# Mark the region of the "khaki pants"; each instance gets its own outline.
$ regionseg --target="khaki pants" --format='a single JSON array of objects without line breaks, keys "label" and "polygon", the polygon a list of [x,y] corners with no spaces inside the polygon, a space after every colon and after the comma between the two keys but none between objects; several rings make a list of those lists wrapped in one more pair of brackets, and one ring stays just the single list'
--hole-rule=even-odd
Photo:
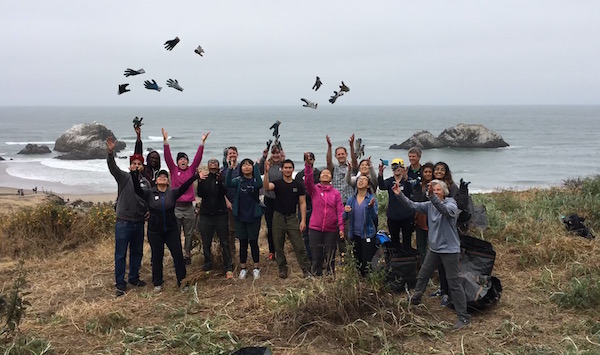
[{"label": "khaki pants", "polygon": [[179,231],[183,229],[185,238],[184,247],[184,257],[188,257],[190,256],[194,230],[196,219],[195,210],[194,212],[194,207],[190,202],[190,206],[175,207],[175,215],[177,219],[179,227]]},{"label": "khaki pants", "polygon": [[297,259],[298,263],[303,271],[310,271],[310,266],[304,241],[299,229],[299,221],[296,214],[285,216],[275,210],[273,217],[273,240],[275,248],[275,255],[279,270],[287,270],[287,262],[284,250],[285,235],[287,234]]}]

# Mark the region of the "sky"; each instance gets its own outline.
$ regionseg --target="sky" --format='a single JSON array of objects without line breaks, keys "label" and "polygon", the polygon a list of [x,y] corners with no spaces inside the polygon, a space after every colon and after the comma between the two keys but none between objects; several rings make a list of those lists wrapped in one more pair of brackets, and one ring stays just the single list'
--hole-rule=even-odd
[{"label": "sky", "polygon": [[[509,0],[495,1],[395,1],[317,0],[291,1],[279,0],[159,1],[3,0],[0,13],[0,76],[5,82],[0,88],[0,106],[74,105],[79,106],[191,106],[300,105],[301,96],[324,105],[342,81],[351,89],[336,105],[458,105],[600,104],[600,1]],[[163,88],[161,92],[144,89],[143,81],[155,79]],[[127,78],[123,75],[125,68],[144,69],[146,74]],[[180,92],[165,85],[168,78],[177,79],[185,91]],[[171,52],[165,50],[163,43],[178,36],[181,40]],[[117,86],[128,82],[130,92],[117,96]],[[324,84],[317,92],[310,90],[317,75]],[[199,44],[205,49],[204,58],[193,52]]]}]

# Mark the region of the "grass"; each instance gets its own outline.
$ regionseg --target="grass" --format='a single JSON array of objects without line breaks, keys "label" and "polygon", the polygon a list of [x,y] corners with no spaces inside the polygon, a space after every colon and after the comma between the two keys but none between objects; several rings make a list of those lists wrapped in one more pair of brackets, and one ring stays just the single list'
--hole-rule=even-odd
[{"label": "grass", "polygon": [[[291,250],[287,250],[291,278],[278,279],[276,264],[266,261],[266,238],[261,236],[261,278],[257,280],[227,280],[217,272],[201,272],[202,259],[197,250],[188,273],[195,285],[189,293],[181,293],[174,285],[174,274],[169,256],[165,257],[165,290],[157,295],[151,288],[129,290],[125,296],[115,299],[113,285],[113,217],[110,206],[94,206],[89,209],[73,208],[56,202],[4,216],[0,221],[0,294],[7,292],[18,274],[17,255],[24,258],[28,281],[26,300],[30,303],[20,328],[19,336],[0,346],[0,351],[8,354],[31,353],[160,354],[227,354],[243,346],[268,346],[277,354],[422,354],[600,354],[600,264],[598,240],[590,241],[566,232],[559,216],[576,213],[586,218],[586,226],[600,231],[600,177],[567,180],[561,187],[523,191],[501,191],[473,196],[474,202],[487,205],[489,228],[483,232],[472,231],[494,245],[498,256],[493,270],[503,283],[504,293],[498,305],[474,316],[472,326],[458,332],[452,331],[455,315],[451,310],[440,308],[438,298],[425,298],[420,306],[409,306],[406,295],[386,291],[382,275],[375,273],[366,278],[358,277],[351,257],[337,269],[336,276],[304,280]],[[380,206],[380,228],[385,230],[386,193],[377,195]],[[142,274],[149,278],[150,270],[145,257]]]}]

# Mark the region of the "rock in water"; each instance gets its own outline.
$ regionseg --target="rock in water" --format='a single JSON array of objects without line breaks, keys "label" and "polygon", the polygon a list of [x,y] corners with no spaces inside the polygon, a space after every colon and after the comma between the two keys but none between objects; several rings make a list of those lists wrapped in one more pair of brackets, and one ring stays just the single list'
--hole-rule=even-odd
[{"label": "rock in water", "polygon": [[412,136],[408,139],[403,142],[399,145],[394,143],[389,149],[404,149],[408,150],[412,147],[418,147],[424,149],[441,148],[443,146],[436,137],[435,137],[428,131],[423,130],[417,132]]},{"label": "rock in water", "polygon": [[73,160],[102,159],[106,158],[107,151],[106,148],[106,139],[111,136],[116,142],[115,152],[120,151],[126,147],[125,142],[117,141],[112,131],[107,128],[102,124],[94,122],[81,124],[74,126],[64,133],[56,140],[54,150],[67,153],[58,157],[58,159]]},{"label": "rock in water", "polygon": [[418,147],[424,149],[442,148],[446,147],[459,148],[497,148],[510,146],[500,135],[482,125],[476,124],[461,124],[445,129],[437,138],[427,131],[418,131],[409,138],[400,144],[392,144],[389,149],[409,149],[412,147]]},{"label": "rock in water", "polygon": [[31,144],[27,144],[25,148],[18,152],[17,154],[47,154],[51,153],[51,151],[48,146],[44,145],[38,146],[37,144],[33,144],[29,143]]},{"label": "rock in water", "polygon": [[480,124],[461,124],[445,129],[438,137],[439,141],[445,146],[464,148],[496,148],[509,146],[500,135]]}]

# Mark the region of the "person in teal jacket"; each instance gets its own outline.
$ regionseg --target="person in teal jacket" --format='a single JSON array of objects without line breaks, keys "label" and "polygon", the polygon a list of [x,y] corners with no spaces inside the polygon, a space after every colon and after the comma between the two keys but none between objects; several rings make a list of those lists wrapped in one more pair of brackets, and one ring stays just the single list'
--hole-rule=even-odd
[{"label": "person in teal jacket", "polygon": [[370,184],[370,178],[367,176],[359,176],[357,180],[357,192],[349,198],[344,209],[343,215],[344,219],[349,219],[349,228],[346,234],[349,240],[353,243],[354,255],[358,262],[360,271],[363,276],[367,273],[367,268],[373,257],[376,251],[375,237],[376,235],[376,229],[374,221],[377,217],[378,206],[375,196],[368,191]]},{"label": "person in teal jacket", "polygon": [[253,278],[256,279],[260,277],[258,237],[261,223],[261,218],[263,213],[259,198],[259,191],[263,184],[258,165],[255,165],[251,159],[243,159],[240,164],[241,174],[232,179],[232,169],[228,169],[225,182],[226,188],[236,188],[235,196],[232,205],[232,211],[235,221],[235,232],[240,244],[239,253],[241,269],[239,275],[239,279],[245,279],[247,275],[246,263],[248,252],[248,245],[250,245],[252,258],[254,263]]}]

